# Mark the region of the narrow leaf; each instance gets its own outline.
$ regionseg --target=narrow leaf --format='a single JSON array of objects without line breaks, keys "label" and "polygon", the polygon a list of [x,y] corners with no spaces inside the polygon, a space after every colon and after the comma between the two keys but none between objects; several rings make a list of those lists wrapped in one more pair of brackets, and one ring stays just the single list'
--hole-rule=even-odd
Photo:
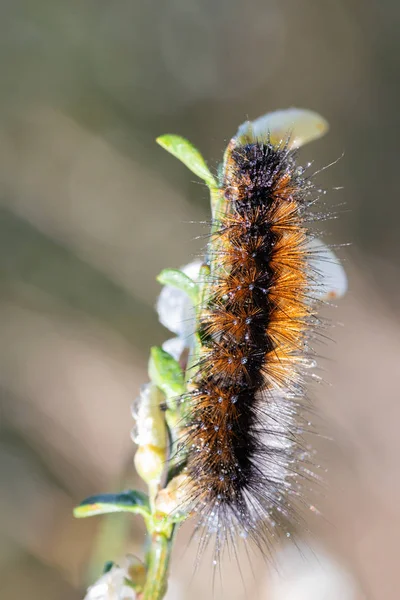
[{"label": "narrow leaf", "polygon": [[216,182],[200,152],[186,139],[177,135],[169,134],[159,136],[156,140],[158,144],[177,158],[183,163],[194,173],[203,180],[210,187],[216,187]]},{"label": "narrow leaf", "polygon": [[176,398],[186,392],[183,372],[178,362],[169,354],[160,347],[151,347],[151,352],[149,364],[149,375],[151,379],[164,393],[167,399],[170,408],[175,408],[175,406],[170,406],[170,401],[175,402]]},{"label": "narrow leaf", "polygon": [[103,494],[90,497],[84,500],[81,504],[74,508],[74,516],[78,518],[83,518],[96,515],[117,512],[130,512],[136,514],[140,514],[147,519],[150,515],[150,510],[148,496],[142,492],[134,490],[131,490],[117,494]]},{"label": "narrow leaf", "polygon": [[163,285],[168,285],[178,289],[186,293],[190,298],[194,306],[196,306],[198,302],[198,295],[199,289],[197,284],[193,280],[180,270],[176,269],[165,269],[157,276],[157,281]]}]

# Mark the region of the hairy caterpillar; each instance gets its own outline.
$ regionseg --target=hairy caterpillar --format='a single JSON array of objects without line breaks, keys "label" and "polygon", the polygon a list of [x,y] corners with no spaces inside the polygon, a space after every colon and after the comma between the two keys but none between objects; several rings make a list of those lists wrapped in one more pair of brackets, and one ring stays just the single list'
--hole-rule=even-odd
[{"label": "hairy caterpillar", "polygon": [[216,542],[214,566],[226,541],[236,554],[238,536],[252,539],[263,552],[268,551],[274,533],[290,536],[299,522],[304,504],[314,511],[307,499],[307,489],[317,478],[312,452],[303,435],[310,429],[306,384],[316,360],[311,343],[321,324],[315,309],[315,299],[338,297],[346,290],[346,277],[334,254],[315,239],[309,227],[318,193],[306,168],[297,165],[297,147],[325,133],[328,124],[313,111],[291,109],[265,115],[252,123],[243,124],[226,149],[219,184],[213,176],[198,151],[180,136],[162,136],[156,140],[204,180],[210,189],[213,213],[210,238],[204,263],[192,263],[181,270],[165,269],[157,279],[165,285],[157,305],[160,321],[179,336],[151,349],[149,364],[150,382],[143,386],[131,409],[135,424],[132,436],[138,447],[135,458],[136,471],[148,486],[148,494],[135,490],[89,497],[73,510],[76,517],[122,511],[143,516],[151,543],[144,563],[130,560],[123,569],[114,565],[88,592],[86,599],[120,593],[160,600],[166,593],[170,553],[177,525],[195,511],[202,533],[199,554],[214,535]]},{"label": "hairy caterpillar", "polygon": [[311,457],[303,436],[308,427],[308,402],[305,384],[314,361],[310,342],[319,325],[313,302],[327,283],[316,257],[326,258],[327,249],[320,250],[309,227],[312,216],[311,209],[318,195],[305,169],[297,165],[297,151],[287,134],[285,142],[272,135],[267,123],[261,133],[256,121],[252,127],[242,127],[226,150],[220,189],[222,200],[218,214],[214,214],[207,260],[211,270],[205,286],[207,300],[198,317],[198,329],[202,344],[199,360],[191,381],[189,402],[186,400],[187,421],[182,431],[181,445],[187,461],[185,468],[186,503],[199,515],[199,526],[205,526],[204,544],[215,532],[217,552],[227,540],[234,542],[238,535],[251,538],[265,550],[276,531],[289,535],[297,522],[304,499],[303,486],[314,477]]}]

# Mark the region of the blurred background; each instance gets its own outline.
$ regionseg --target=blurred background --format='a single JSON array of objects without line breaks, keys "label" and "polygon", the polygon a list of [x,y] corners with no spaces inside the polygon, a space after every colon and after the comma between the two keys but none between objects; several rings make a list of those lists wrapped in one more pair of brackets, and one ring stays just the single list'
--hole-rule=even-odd
[{"label": "blurred background", "polygon": [[[133,475],[130,406],[146,376],[148,348],[170,336],[157,322],[154,306],[160,288],[154,278],[162,268],[184,265],[201,251],[202,242],[193,238],[205,232],[199,222],[209,217],[207,189],[179,163],[155,144],[156,135],[178,133],[194,142],[215,170],[226,144],[240,123],[274,109],[295,106],[318,110],[332,124],[329,135],[303,149],[300,157],[319,168],[344,155],[336,165],[320,174],[317,182],[328,191],[327,204],[339,207],[340,219],[326,224],[328,242],[352,244],[341,251],[349,277],[349,292],[335,311],[328,311],[335,343],[325,347],[328,386],[320,387],[315,398],[327,432],[336,442],[321,445],[321,455],[328,466],[327,491],[321,501],[324,516],[313,523],[319,545],[352,574],[363,598],[398,599],[400,409],[398,375],[400,345],[399,296],[400,253],[398,183],[399,30],[400,4],[395,0],[246,0],[113,0],[2,0],[0,7],[0,479],[0,594],[2,599],[78,600],[101,571],[104,560],[141,552],[144,532],[141,522],[117,516],[75,521],[71,508],[87,495],[140,485]],[[207,564],[192,578],[196,543],[189,545],[190,529],[182,531],[173,559],[170,599],[210,597],[212,576]],[[214,598],[270,598],[267,563],[255,555],[252,574],[244,567],[245,590],[235,563],[223,568],[223,585]]]}]

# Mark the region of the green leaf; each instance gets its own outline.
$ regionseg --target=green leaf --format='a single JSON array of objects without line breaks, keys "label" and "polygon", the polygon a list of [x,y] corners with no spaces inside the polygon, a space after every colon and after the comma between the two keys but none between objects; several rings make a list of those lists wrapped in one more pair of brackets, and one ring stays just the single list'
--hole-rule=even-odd
[{"label": "green leaf", "polygon": [[198,296],[199,288],[197,284],[183,272],[177,269],[164,269],[157,277],[157,281],[163,285],[168,285],[180,290],[186,293],[190,298],[195,307],[198,302]]},{"label": "green leaf", "polygon": [[115,564],[113,561],[107,561],[104,565],[103,570],[103,574],[105,574],[111,571]]},{"label": "green leaf", "polygon": [[146,519],[150,517],[150,508],[147,494],[134,490],[130,490],[117,494],[103,494],[90,497],[86,499],[73,510],[74,517],[81,518],[108,513],[119,512],[130,512],[136,514],[140,514]]},{"label": "green leaf", "polygon": [[182,162],[194,173],[200,178],[211,188],[216,187],[217,185],[216,181],[208,168],[206,163],[200,152],[186,139],[177,135],[169,134],[159,136],[156,140],[158,144]]},{"label": "green leaf", "polygon": [[[169,408],[175,409],[175,402],[177,397],[183,395],[186,391],[183,372],[178,362],[168,353],[161,348],[154,346],[151,350],[149,365],[149,375],[154,384],[162,390],[166,397]],[[171,406],[171,400],[173,404]]]}]

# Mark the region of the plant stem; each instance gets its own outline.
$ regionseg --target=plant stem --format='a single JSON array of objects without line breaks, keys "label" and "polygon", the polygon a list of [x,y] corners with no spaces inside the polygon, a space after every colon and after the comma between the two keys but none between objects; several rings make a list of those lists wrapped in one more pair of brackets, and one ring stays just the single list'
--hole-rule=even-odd
[{"label": "plant stem", "polygon": [[151,544],[148,556],[148,566],[146,582],[143,593],[143,600],[162,600],[167,590],[168,578],[168,573],[170,557],[172,547],[173,531],[169,537],[163,533],[157,532],[153,532],[151,539]]}]

